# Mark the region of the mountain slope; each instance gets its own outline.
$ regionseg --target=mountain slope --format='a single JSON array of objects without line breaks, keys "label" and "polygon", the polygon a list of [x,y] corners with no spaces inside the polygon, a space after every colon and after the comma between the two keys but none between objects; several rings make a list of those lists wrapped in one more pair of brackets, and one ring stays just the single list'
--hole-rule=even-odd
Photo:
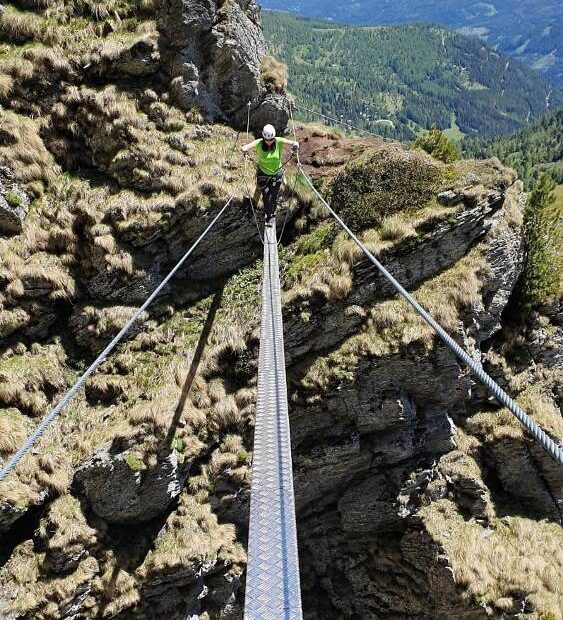
[{"label": "mountain slope", "polygon": [[351,4],[338,0],[295,0],[289,5],[282,0],[263,0],[263,6],[270,9],[289,10],[307,17],[331,19],[341,22],[360,24],[391,24],[420,21],[431,22],[458,29],[463,33],[477,36],[536,69],[557,84],[563,87],[563,47],[560,42],[563,25],[559,3],[552,0],[506,0],[502,2],[479,2],[467,3],[460,0],[445,0],[441,2],[430,0],[383,0],[376,2],[360,0]]},{"label": "mountain slope", "polygon": [[516,169],[520,177],[529,185],[545,171],[558,183],[563,183],[563,107],[535,121],[511,136],[495,140],[483,139],[473,139],[464,141],[464,151],[467,156],[476,157],[486,157],[497,156],[506,164]]},{"label": "mountain slope", "polygon": [[[0,619],[19,620],[242,620],[260,331],[260,287],[263,247],[248,200],[253,173],[235,147],[245,138],[229,125],[208,123],[191,103],[199,99],[205,111],[240,97],[244,104],[261,87],[259,66],[248,64],[253,50],[262,49],[257,6],[252,0],[212,3],[207,0],[19,0],[0,16],[0,103],[0,465],[8,459],[207,227],[231,194],[233,203],[136,325],[0,487]],[[472,619],[520,614],[529,620],[558,618],[560,562],[553,549],[562,548],[560,473],[511,416],[499,409],[378,274],[293,177],[291,164],[280,216],[285,356],[287,366],[304,614],[307,620],[390,618]],[[327,196],[344,187],[349,199],[341,212],[385,265],[487,369],[555,438],[563,435],[561,416],[560,327],[542,316],[512,368],[494,341],[524,262],[520,182],[495,160],[443,163],[399,145],[298,127],[302,161]],[[265,115],[273,115],[272,94],[267,91]]]},{"label": "mountain slope", "polygon": [[[265,33],[273,54],[278,56],[289,65],[289,88],[303,106],[320,109],[330,115],[344,114],[353,124],[399,138],[412,139],[419,128],[429,128],[435,121],[442,129],[451,125],[454,113],[462,132],[492,136],[513,132],[525,122],[529,114],[533,117],[545,112],[548,98],[554,103],[563,103],[563,93],[555,91],[532,71],[495,52],[481,43],[436,26],[424,25],[408,25],[388,27],[352,27],[308,20],[277,12],[265,12],[263,18]],[[385,124],[375,124],[374,119],[388,118],[398,124],[398,131],[390,133]]]}]

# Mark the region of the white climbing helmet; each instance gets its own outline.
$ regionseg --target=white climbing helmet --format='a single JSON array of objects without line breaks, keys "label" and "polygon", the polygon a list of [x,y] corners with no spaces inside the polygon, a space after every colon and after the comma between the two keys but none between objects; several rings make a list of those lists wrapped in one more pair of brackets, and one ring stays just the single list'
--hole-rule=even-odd
[{"label": "white climbing helmet", "polygon": [[275,138],[276,136],[276,131],[273,125],[269,124],[268,124],[266,125],[265,125],[262,132],[263,138],[267,140],[271,140]]}]

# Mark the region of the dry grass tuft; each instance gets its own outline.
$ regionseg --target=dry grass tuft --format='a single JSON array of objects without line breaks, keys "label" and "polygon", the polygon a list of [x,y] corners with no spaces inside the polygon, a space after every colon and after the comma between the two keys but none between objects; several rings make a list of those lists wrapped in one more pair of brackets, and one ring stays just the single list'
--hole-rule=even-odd
[{"label": "dry grass tuft", "polygon": [[562,619],[561,602],[563,594],[563,583],[560,578],[563,568],[563,532],[559,525],[520,517],[507,517],[495,520],[491,531],[485,536],[485,530],[473,520],[467,521],[460,515],[454,503],[444,499],[421,509],[421,516],[430,534],[445,550],[453,571],[455,581],[464,591],[466,597],[486,605],[490,615],[496,610],[514,612],[520,600],[526,599],[531,611],[539,616],[551,613],[553,618]]},{"label": "dry grass tuft", "polygon": [[139,585],[134,577],[123,569],[118,566],[113,556],[107,563],[106,569],[101,576],[96,578],[93,583],[94,590],[101,598],[100,608],[98,612],[98,617],[105,618],[112,618],[116,616],[120,613],[132,608],[140,599]]},{"label": "dry grass tuft", "polygon": [[18,546],[10,559],[2,571],[0,581],[5,584],[5,598],[7,602],[2,611],[8,614],[27,615],[34,618],[41,618],[45,620],[55,620],[60,617],[60,608],[70,603],[78,590],[92,581],[99,571],[98,562],[92,557],[87,557],[81,561],[76,569],[67,575],[55,577],[45,581],[40,580],[40,567],[45,555],[34,553],[32,540]]},{"label": "dry grass tuft", "polygon": [[15,453],[23,443],[32,429],[32,425],[27,417],[23,415],[15,408],[3,408],[0,412],[0,453],[3,457]]},{"label": "dry grass tuft", "polygon": [[[371,310],[365,330],[348,339],[335,351],[326,357],[320,357],[311,365],[302,381],[302,386],[312,393],[318,393],[343,380],[353,380],[356,367],[360,359],[366,357],[380,357],[410,346],[422,347],[425,352],[434,347],[435,335],[433,329],[424,322],[406,302],[401,299],[394,299],[375,305]],[[412,295],[447,329],[451,331],[457,330],[464,311],[481,302],[482,276],[486,263],[481,255],[480,250],[476,248],[453,267],[431,280],[421,285]]]},{"label": "dry grass tuft", "polygon": [[150,551],[141,567],[136,572],[136,576],[144,579],[160,574],[172,573],[181,567],[182,571],[193,569],[195,575],[204,561],[217,561],[231,565],[234,572],[240,574],[240,566],[246,559],[242,548],[236,541],[236,531],[232,524],[219,524],[209,505],[200,503],[192,496],[187,493],[182,493],[177,511],[168,520],[156,542],[154,550]]},{"label": "dry grass tuft", "polygon": [[14,80],[12,76],[6,73],[0,73],[0,100],[4,100],[8,98],[12,92],[14,85]]},{"label": "dry grass tuft", "polygon": [[49,402],[45,393],[56,395],[66,387],[66,382],[60,364],[56,345],[45,347],[38,346],[34,352],[16,355],[0,360],[0,403],[8,407],[15,407],[23,412],[36,416],[45,414]]},{"label": "dry grass tuft", "polygon": [[96,544],[97,540],[97,532],[89,526],[83,513],[79,500],[69,495],[63,495],[50,504],[47,516],[41,520],[38,534],[46,544],[47,558],[47,563],[51,562],[53,556],[79,557],[85,549]]},{"label": "dry grass tuft", "polygon": [[71,64],[67,58],[62,47],[58,46],[52,47],[42,45],[38,45],[24,51],[22,57],[32,63],[35,69],[41,68],[43,74],[49,72],[60,77],[69,77],[72,73],[73,69]]},{"label": "dry grass tuft", "polygon": [[20,11],[11,6],[4,9],[0,15],[0,33],[5,40],[16,43],[22,43],[33,39],[39,40],[43,30],[43,21],[41,17],[35,13],[26,11]]},{"label": "dry grass tuft", "polygon": [[267,54],[262,60],[261,68],[260,69],[262,78],[267,89],[271,92],[278,92],[282,93],[286,91],[288,80],[288,69],[286,65],[278,61],[273,57]]},{"label": "dry grass tuft", "polygon": [[211,411],[210,429],[216,432],[219,432],[225,430],[237,430],[241,422],[242,418],[239,409],[233,396],[228,396],[220,401],[215,403]]},{"label": "dry grass tuft", "polygon": [[7,166],[14,172],[16,179],[25,186],[38,181],[48,184],[60,171],[56,165],[52,156],[46,148],[39,134],[39,124],[32,120],[3,110],[0,114],[0,134],[4,137],[0,146],[0,165]]}]

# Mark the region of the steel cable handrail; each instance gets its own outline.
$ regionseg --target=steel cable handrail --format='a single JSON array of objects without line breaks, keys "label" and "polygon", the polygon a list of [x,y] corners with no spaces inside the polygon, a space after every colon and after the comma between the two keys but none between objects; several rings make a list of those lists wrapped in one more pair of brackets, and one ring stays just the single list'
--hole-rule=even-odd
[{"label": "steel cable handrail", "polygon": [[[367,134],[380,139],[387,142],[397,142],[391,138],[388,138],[374,132],[367,130],[361,129],[357,127],[350,123],[345,122],[317,111],[308,108],[300,105],[295,104],[295,108],[305,111],[309,113],[323,118],[330,121],[341,125],[354,130],[357,132]],[[392,123],[392,121],[385,119],[381,119],[381,121],[390,122]]]},{"label": "steel cable handrail", "polygon": [[501,404],[508,408],[537,441],[559,464],[563,466],[563,450],[544,430],[523,411],[520,407],[483,369],[434,319],[385,268],[373,255],[343,221],[317,190],[302,166],[298,155],[298,167],[307,182],[317,197],[364,254],[397,291],[434,330],[455,355],[469,367]]},{"label": "steel cable handrail", "polygon": [[28,438],[23,445],[8,461],[0,471],[0,483],[12,472],[23,457],[42,436],[56,418],[75,396],[89,378],[106,359],[109,354],[123,338],[143,313],[177,272],[206,236],[224,213],[234,198],[232,195],[209,225],[167,276],[102,352],[71,388],[64,397],[51,411]]}]

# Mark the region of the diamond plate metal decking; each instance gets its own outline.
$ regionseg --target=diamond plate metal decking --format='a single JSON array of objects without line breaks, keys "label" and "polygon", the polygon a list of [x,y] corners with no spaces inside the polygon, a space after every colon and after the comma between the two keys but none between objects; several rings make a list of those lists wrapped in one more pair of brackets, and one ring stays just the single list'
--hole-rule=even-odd
[{"label": "diamond plate metal decking", "polygon": [[257,408],[253,459],[251,501],[245,607],[245,620],[301,620],[302,616],[293,484],[290,434],[288,411],[278,257],[275,225],[265,230],[261,339],[259,361]]}]

